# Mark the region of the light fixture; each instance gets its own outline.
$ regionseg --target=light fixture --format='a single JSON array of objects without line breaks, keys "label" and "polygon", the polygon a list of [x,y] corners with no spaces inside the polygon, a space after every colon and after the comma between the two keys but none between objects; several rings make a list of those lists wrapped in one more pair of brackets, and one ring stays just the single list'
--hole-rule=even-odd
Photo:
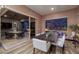
[{"label": "light fixture", "polygon": [[47,28],[45,30],[46,32],[49,31]]},{"label": "light fixture", "polygon": [[7,17],[7,15],[4,15],[4,17]]},{"label": "light fixture", "polygon": [[55,8],[51,8],[52,12],[54,9]]},{"label": "light fixture", "polygon": [[0,8],[1,10],[1,8],[5,8],[5,5],[1,5]]},{"label": "light fixture", "polygon": [[24,22],[24,19],[22,19],[21,22]]},{"label": "light fixture", "polygon": [[1,8],[4,8],[4,5],[1,5]]}]

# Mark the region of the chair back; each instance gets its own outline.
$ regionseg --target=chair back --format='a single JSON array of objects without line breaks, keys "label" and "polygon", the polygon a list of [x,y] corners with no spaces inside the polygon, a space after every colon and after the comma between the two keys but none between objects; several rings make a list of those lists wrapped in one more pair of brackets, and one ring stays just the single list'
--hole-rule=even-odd
[{"label": "chair back", "polygon": [[46,43],[48,42],[38,39],[34,38],[32,39],[33,43],[33,47],[42,51],[47,52],[49,50],[50,46],[50,42]]},{"label": "chair back", "polygon": [[64,46],[64,44],[66,37],[65,39],[65,34],[63,34],[62,37],[59,37],[57,42],[56,43],[57,46],[62,47]]},{"label": "chair back", "polygon": [[48,37],[48,41],[49,40],[53,42],[56,42],[57,40],[57,35],[58,37],[57,32],[51,31],[51,35]]}]

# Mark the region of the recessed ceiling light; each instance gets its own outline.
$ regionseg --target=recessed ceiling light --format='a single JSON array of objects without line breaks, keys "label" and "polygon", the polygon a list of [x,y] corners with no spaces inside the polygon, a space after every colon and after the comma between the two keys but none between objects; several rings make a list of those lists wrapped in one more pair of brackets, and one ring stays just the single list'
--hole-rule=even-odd
[{"label": "recessed ceiling light", "polygon": [[4,8],[4,5],[1,5],[1,8]]},{"label": "recessed ceiling light", "polygon": [[4,15],[4,17],[7,17],[7,15]]},{"label": "recessed ceiling light", "polygon": [[55,8],[51,8],[52,12],[54,9]]}]

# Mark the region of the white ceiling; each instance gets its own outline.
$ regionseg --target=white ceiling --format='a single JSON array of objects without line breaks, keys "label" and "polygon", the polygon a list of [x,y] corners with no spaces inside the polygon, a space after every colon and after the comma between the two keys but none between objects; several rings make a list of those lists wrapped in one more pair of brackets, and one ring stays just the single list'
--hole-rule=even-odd
[{"label": "white ceiling", "polygon": [[[49,14],[54,12],[58,12],[67,10],[72,9],[77,7],[77,5],[27,5],[27,7],[31,9],[41,15],[44,15]],[[54,8],[54,11],[51,10],[51,8]]]}]

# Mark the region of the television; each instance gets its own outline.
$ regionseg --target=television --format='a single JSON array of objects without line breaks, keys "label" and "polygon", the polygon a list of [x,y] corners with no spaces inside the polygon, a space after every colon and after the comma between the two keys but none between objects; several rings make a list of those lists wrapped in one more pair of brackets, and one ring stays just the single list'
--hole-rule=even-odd
[{"label": "television", "polygon": [[1,22],[1,29],[11,29],[12,27],[12,23],[9,23]]},{"label": "television", "polygon": [[46,28],[50,29],[51,30],[67,30],[67,17],[63,17],[65,18],[54,19],[46,20]]}]

